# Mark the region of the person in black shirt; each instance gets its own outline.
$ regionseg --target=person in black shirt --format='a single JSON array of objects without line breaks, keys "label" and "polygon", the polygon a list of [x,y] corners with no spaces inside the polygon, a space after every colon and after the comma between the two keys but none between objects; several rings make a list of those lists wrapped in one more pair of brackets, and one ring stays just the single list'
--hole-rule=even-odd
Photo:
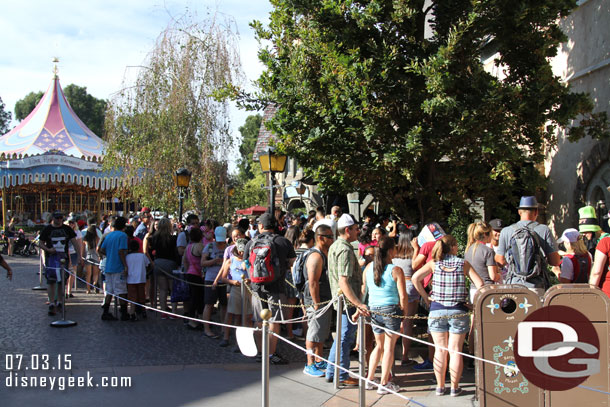
[{"label": "person in black shirt", "polygon": [[[69,263],[70,259],[68,255],[68,246],[71,241],[76,251],[79,265],[84,266],[82,254],[80,251],[81,247],[76,240],[76,235],[73,229],[67,225],[63,224],[64,214],[56,210],[53,214],[51,223],[40,232],[39,245],[43,253],[43,258],[45,266],[45,276],[47,280],[48,287],[47,289],[49,301],[49,315],[55,315],[56,310],[59,309],[64,301],[64,289],[65,283],[61,276],[61,267],[69,268]],[[56,283],[61,282],[61,287],[56,291]],[[66,261],[62,266],[61,260]]]}]

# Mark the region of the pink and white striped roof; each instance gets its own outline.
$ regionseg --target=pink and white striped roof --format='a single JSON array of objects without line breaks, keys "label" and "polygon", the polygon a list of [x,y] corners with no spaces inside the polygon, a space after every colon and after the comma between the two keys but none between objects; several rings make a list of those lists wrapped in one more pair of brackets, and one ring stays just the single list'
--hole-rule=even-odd
[{"label": "pink and white striped roof", "polygon": [[6,134],[0,137],[0,154],[7,156],[19,155],[28,156],[40,154],[50,151],[60,151],[67,155],[77,157],[95,157],[99,160],[103,156],[105,144],[103,140],[93,133],[78,117],[74,112],[66,99],[57,76],[55,76],[48,89],[34,110],[14,128]]}]

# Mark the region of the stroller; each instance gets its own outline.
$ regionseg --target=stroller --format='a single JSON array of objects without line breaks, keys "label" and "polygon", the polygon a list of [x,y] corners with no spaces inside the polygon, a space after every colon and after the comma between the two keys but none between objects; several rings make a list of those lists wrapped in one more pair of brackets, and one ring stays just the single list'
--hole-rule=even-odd
[{"label": "stroller", "polygon": [[15,242],[14,254],[23,255],[21,256],[27,257],[33,254],[38,254],[37,248],[25,235],[23,229],[19,229],[16,237]]}]

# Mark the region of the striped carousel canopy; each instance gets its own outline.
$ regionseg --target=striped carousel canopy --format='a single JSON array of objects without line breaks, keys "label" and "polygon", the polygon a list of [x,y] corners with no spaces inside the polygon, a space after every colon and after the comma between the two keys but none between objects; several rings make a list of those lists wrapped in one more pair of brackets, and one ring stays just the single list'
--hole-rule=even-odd
[{"label": "striped carousel canopy", "polygon": [[69,156],[100,160],[103,156],[105,146],[104,141],[92,132],[76,115],[66,99],[56,74],[48,89],[34,110],[14,128],[6,134],[0,137],[0,156],[4,155],[8,159],[42,154],[50,152],[59,152]]}]

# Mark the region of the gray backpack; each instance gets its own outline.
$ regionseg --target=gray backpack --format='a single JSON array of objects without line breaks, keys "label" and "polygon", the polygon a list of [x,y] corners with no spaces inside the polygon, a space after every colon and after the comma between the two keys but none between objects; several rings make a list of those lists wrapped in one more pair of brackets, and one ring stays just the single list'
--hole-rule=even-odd
[{"label": "gray backpack", "polygon": [[515,229],[509,241],[509,246],[506,255],[506,259],[508,267],[507,280],[510,283],[528,282],[533,279],[540,276],[544,278],[545,285],[548,285],[546,275],[546,260],[539,242],[539,237],[534,230],[530,227],[531,223],[525,226],[521,226]]}]

